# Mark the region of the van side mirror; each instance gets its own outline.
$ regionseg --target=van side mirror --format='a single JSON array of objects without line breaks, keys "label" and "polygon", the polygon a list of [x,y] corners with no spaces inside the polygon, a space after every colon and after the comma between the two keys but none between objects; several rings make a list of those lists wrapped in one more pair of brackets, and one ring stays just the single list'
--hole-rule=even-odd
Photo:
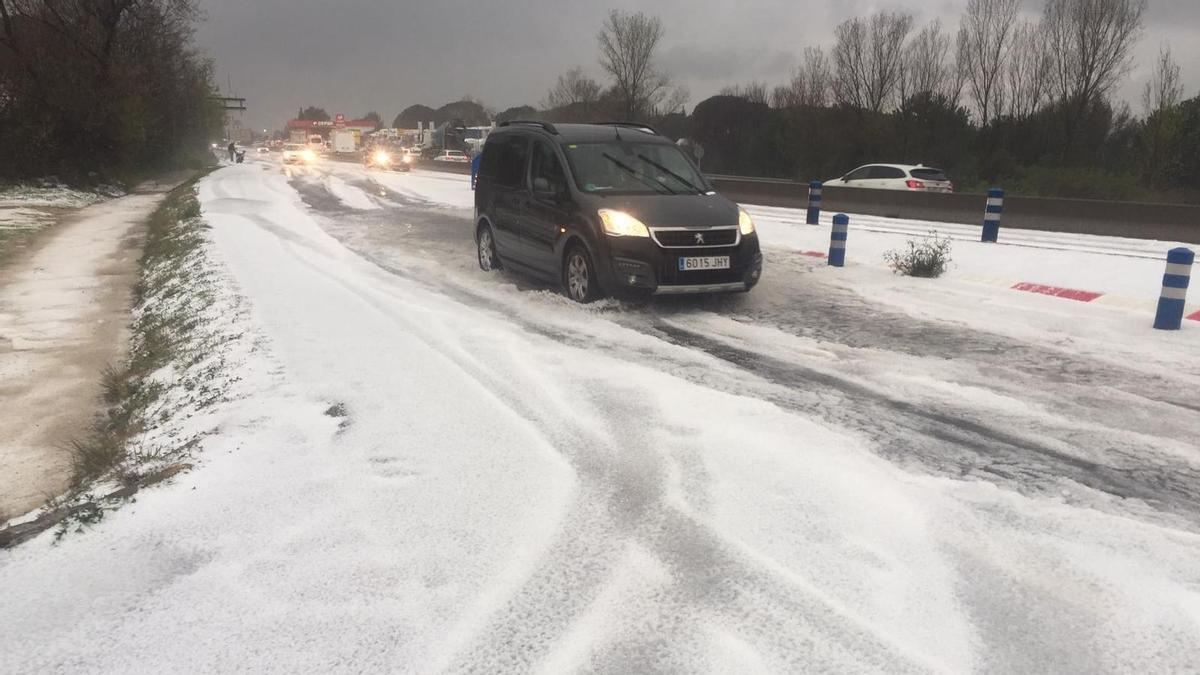
[{"label": "van side mirror", "polygon": [[548,180],[543,177],[533,178],[533,191],[537,193],[546,194],[553,194],[553,191]]}]

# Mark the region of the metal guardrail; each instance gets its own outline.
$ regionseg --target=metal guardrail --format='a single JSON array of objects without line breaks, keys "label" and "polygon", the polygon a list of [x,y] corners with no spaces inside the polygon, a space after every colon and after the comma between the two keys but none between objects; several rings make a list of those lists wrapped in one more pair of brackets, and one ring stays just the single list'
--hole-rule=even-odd
[{"label": "metal guardrail", "polygon": [[[1005,200],[1002,228],[1075,233],[1200,244],[1200,206],[1191,205],[1007,196]],[[827,214],[837,212],[960,224],[981,224],[988,195],[963,193],[946,194],[827,186],[823,188],[822,208]],[[790,180],[719,175],[706,175],[721,194],[735,201],[760,205],[805,209],[808,203],[808,184]],[[421,168],[469,175],[469,164],[451,165],[422,160]]]},{"label": "metal guardrail", "polygon": [[[1190,205],[1006,196],[1002,227],[1182,242],[1200,244],[1200,206]],[[962,193],[946,194],[825,186],[822,195],[822,208],[826,213],[841,212],[948,223],[981,224],[987,195]],[[708,175],[716,190],[735,201],[770,206],[805,208],[808,202],[808,184],[786,180],[716,175]]]}]

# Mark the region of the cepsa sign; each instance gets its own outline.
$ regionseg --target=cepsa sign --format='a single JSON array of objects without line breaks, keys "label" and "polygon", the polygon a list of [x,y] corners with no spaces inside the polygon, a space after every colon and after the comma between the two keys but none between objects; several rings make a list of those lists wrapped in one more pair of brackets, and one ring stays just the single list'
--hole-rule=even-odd
[{"label": "cepsa sign", "polygon": [[335,126],[345,126],[345,114],[339,113],[335,115],[335,121],[334,119]]}]

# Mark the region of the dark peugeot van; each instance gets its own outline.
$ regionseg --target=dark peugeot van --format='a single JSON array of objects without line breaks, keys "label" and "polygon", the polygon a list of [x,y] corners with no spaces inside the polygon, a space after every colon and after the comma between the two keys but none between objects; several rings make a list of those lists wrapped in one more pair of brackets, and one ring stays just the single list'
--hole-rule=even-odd
[{"label": "dark peugeot van", "polygon": [[479,265],[485,272],[505,267],[564,285],[568,296],[582,303],[612,294],[675,294],[749,291],[759,280],[763,261],[752,219],[734,203],[715,193],[693,163],[669,140],[648,127],[624,124],[561,124],[515,121],[502,123],[486,140],[476,185],[476,239]]}]

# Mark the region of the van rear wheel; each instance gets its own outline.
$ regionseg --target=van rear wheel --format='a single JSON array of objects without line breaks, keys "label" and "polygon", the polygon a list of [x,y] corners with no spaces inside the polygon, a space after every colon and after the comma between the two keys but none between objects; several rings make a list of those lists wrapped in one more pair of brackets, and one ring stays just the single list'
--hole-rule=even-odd
[{"label": "van rear wheel", "polygon": [[477,236],[477,250],[479,266],[484,272],[489,272],[501,269],[501,263],[496,251],[494,235],[491,226],[487,224],[483,224],[479,228]]},{"label": "van rear wheel", "polygon": [[597,299],[600,295],[594,267],[586,250],[582,246],[576,245],[570,250],[565,259],[565,264],[563,276],[566,293],[569,298],[580,303],[589,303]]}]

